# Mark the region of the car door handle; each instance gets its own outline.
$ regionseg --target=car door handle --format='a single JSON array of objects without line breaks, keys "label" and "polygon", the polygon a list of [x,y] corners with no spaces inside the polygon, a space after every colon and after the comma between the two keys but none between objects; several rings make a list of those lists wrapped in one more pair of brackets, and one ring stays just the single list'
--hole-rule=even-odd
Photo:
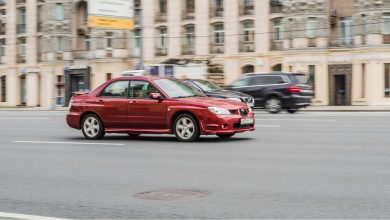
[{"label": "car door handle", "polygon": [[134,100],[129,101],[130,104],[133,104],[137,102]]}]

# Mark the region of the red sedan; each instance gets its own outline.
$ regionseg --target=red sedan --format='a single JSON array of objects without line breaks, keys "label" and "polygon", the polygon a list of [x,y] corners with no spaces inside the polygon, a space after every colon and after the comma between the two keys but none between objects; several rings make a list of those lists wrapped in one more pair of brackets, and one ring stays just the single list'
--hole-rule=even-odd
[{"label": "red sedan", "polygon": [[230,100],[206,97],[178,79],[158,77],[124,77],[108,81],[89,94],[75,94],[70,102],[70,107],[67,116],[67,122],[70,127],[81,130],[87,139],[102,139],[106,133],[126,133],[133,137],[142,134],[175,134],[178,140],[188,142],[197,140],[200,135],[216,135],[222,138],[229,138],[237,133],[255,130],[254,123],[254,115],[250,108],[244,103]]}]

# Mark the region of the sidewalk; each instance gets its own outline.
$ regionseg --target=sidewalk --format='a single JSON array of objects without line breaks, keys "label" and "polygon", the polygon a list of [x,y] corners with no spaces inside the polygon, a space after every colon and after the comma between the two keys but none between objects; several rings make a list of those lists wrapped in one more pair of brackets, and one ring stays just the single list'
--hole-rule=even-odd
[{"label": "sidewalk", "polygon": [[[309,106],[311,107],[303,108],[302,111],[315,112],[370,112],[374,111],[381,112],[390,112],[390,106]],[[0,107],[0,111],[53,111],[49,108],[41,107]],[[56,107],[55,111],[66,111],[69,109],[66,107]]]}]

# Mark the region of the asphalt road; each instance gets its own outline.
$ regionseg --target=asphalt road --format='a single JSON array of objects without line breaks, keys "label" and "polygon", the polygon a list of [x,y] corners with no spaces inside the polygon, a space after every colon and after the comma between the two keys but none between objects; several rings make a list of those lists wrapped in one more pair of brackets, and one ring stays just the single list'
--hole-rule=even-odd
[{"label": "asphalt road", "polygon": [[[108,135],[103,141],[88,141],[83,138],[81,132],[67,127],[63,112],[12,112],[0,111],[0,219],[6,218],[2,213],[10,213],[76,219],[193,218],[344,218],[390,218],[390,113],[307,113],[272,115],[259,112],[257,116],[257,131],[241,134],[230,140],[220,140],[212,136],[203,138],[197,143],[179,143],[171,136],[147,135],[132,139],[124,135]],[[155,194],[136,194],[151,191],[163,191]],[[184,195],[178,190],[191,190]],[[150,195],[147,199],[141,197]]]}]

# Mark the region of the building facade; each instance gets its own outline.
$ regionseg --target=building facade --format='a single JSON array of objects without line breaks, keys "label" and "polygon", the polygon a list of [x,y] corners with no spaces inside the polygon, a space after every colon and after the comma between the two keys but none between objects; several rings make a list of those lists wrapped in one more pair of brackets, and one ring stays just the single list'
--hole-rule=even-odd
[{"label": "building facade", "polygon": [[120,72],[133,68],[132,32],[123,30],[113,30],[88,28],[87,23],[88,16],[87,11],[89,1],[81,0],[70,0],[66,1],[54,0],[0,0],[0,58],[0,106],[38,106],[49,107],[55,105],[67,105],[73,91],[93,89],[108,79],[120,75]]},{"label": "building facade", "polygon": [[390,105],[390,36],[390,1],[379,0],[233,0],[142,0],[142,8],[144,12],[144,36],[145,58],[148,63],[154,63],[173,58],[200,60],[209,60],[221,64],[224,74],[224,83],[230,83],[242,74],[253,72],[285,71],[305,73],[315,88],[315,97],[313,101],[315,105]]}]

